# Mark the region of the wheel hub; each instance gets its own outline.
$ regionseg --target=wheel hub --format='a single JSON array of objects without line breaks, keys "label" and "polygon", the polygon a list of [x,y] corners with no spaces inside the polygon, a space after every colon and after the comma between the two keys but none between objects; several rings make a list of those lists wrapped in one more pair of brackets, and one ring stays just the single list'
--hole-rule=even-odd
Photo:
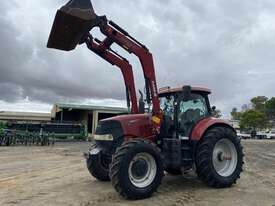
[{"label": "wheel hub", "polygon": [[227,177],[233,174],[237,166],[237,152],[234,144],[228,139],[224,139],[226,138],[219,140],[216,144],[214,148],[213,153],[212,159],[213,165],[215,169],[218,174],[224,177]]},{"label": "wheel hub", "polygon": [[143,159],[139,159],[135,161],[132,166],[132,172],[133,176],[137,179],[140,179],[145,176],[148,171],[148,166],[147,162]]},{"label": "wheel hub", "polygon": [[148,186],[154,181],[157,171],[157,167],[156,162],[154,158],[151,154],[147,153],[139,153],[131,160],[128,171],[130,180],[133,185],[139,188],[144,188]]},{"label": "wheel hub", "polygon": [[230,160],[233,158],[229,155],[227,155],[222,152],[219,152],[217,155],[217,157],[218,161],[222,162],[222,161],[226,160]]}]

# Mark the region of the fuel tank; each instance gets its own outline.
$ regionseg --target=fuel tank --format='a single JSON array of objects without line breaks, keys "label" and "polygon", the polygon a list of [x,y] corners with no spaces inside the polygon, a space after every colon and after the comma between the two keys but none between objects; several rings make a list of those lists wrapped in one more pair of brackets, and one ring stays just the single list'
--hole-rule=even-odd
[{"label": "fuel tank", "polygon": [[99,20],[97,16],[94,11],[92,4],[90,0],[71,0],[59,9],[56,14],[48,41],[47,47],[61,50],[68,51],[75,49],[76,47],[83,39],[92,28],[97,25]]}]

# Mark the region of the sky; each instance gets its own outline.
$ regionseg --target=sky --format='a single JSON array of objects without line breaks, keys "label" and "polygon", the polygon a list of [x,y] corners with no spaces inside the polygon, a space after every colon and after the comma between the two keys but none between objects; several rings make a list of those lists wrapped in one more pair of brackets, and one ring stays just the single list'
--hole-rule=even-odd
[{"label": "sky", "polygon": [[[227,117],[233,107],[241,108],[242,104],[248,103],[251,98],[259,95],[274,96],[275,76],[275,0],[207,0],[137,0],[133,1],[123,0],[93,0],[94,9],[98,15],[105,15],[125,29],[134,37],[145,44],[153,54],[154,58],[158,87],[190,85],[207,87],[212,90],[211,99],[212,105],[216,105],[223,113]],[[46,48],[49,33],[57,9],[69,0],[9,0],[0,3],[0,111],[26,111],[49,112],[53,104],[57,102],[65,102],[85,104],[98,104],[108,106],[125,106],[125,89],[120,71],[89,51],[83,44],[79,46],[73,52],[64,52]],[[128,54],[117,47],[112,47],[130,60],[134,70],[137,89],[144,89],[144,82],[141,67],[136,57]]]}]

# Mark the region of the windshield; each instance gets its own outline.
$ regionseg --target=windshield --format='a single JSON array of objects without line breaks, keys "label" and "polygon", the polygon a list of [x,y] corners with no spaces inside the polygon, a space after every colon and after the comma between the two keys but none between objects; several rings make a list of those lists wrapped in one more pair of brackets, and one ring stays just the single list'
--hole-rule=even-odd
[{"label": "windshield", "polygon": [[185,113],[189,111],[194,111],[197,115],[197,116],[201,117],[206,116],[208,112],[207,109],[205,99],[200,95],[193,95],[193,98],[187,101],[184,101],[180,102],[180,113]]}]

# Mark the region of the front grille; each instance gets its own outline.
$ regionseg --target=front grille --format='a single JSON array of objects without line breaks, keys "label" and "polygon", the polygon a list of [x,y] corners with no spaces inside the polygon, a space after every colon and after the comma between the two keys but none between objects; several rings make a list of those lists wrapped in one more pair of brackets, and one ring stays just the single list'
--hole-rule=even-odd
[{"label": "front grille", "polygon": [[118,146],[122,143],[123,139],[123,131],[120,122],[112,120],[108,121],[103,121],[99,122],[98,127],[97,125],[96,133],[94,134],[99,135],[112,134],[114,140],[112,141],[105,141],[97,140],[96,143],[99,147],[103,149],[106,153],[113,154]]}]

